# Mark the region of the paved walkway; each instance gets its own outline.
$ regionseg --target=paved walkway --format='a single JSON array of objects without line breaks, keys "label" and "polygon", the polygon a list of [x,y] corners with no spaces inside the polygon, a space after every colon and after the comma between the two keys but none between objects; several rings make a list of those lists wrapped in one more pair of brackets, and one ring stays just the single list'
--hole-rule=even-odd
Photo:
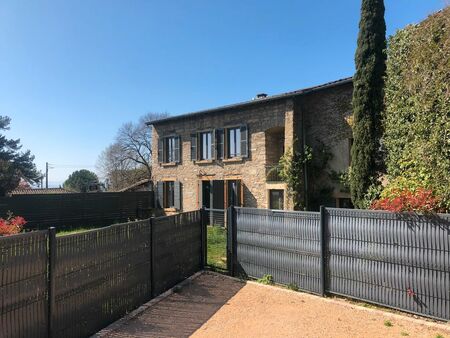
[{"label": "paved walkway", "polygon": [[440,337],[450,338],[450,325],[431,322],[377,309],[365,308],[341,299],[325,298],[275,287],[262,285],[252,282],[245,283],[219,274],[205,273],[193,279],[175,292],[152,305],[139,315],[134,317],[105,336],[109,338],[128,337],[243,337],[378,337],[426,337],[433,338]]}]

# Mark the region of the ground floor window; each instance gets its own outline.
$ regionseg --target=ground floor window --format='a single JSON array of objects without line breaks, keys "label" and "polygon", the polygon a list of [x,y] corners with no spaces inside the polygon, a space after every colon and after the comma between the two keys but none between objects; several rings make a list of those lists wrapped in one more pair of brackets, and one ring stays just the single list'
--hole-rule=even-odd
[{"label": "ground floor window", "polygon": [[280,210],[284,210],[284,190],[276,189],[273,189],[269,190],[269,208],[271,209]]},{"label": "ground floor window", "polygon": [[155,193],[156,199],[156,208],[174,208],[181,211],[181,182],[177,181],[158,181]]},{"label": "ground floor window", "polygon": [[340,208],[344,208],[353,209],[354,207],[352,203],[350,198],[338,198],[337,201],[337,207]]},{"label": "ground floor window", "polygon": [[174,181],[167,181],[165,182],[164,183],[164,208],[173,208],[175,207],[174,200]]}]

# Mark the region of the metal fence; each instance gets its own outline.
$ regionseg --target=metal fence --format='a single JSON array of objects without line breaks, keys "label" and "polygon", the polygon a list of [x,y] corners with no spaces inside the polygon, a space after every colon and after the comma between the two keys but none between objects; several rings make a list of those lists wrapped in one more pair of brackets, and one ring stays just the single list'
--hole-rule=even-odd
[{"label": "metal fence", "polygon": [[217,209],[205,208],[205,220],[207,223],[207,225],[214,226],[218,226],[225,227],[226,221],[226,210],[224,209]]},{"label": "metal fence", "polygon": [[26,229],[46,229],[49,227],[66,228],[77,227],[98,227],[107,226],[114,223],[125,222],[130,220],[150,218],[153,205],[153,192],[99,192],[97,193],[76,193],[54,194],[17,195],[0,197],[0,217],[6,217],[7,213],[11,212],[15,215],[23,216],[27,220]]},{"label": "metal fence", "polygon": [[266,275],[272,275],[275,282],[283,284],[294,284],[303,290],[323,295],[327,293],[346,296],[438,319],[450,319],[450,215],[442,215],[428,216],[405,213],[398,214],[387,212],[321,208],[321,213],[313,212],[288,212],[246,208],[235,208],[229,210],[230,227],[228,252],[229,268],[233,275],[244,274],[251,277],[260,278]]},{"label": "metal fence", "polygon": [[204,224],[202,224],[200,211],[196,211],[177,215],[115,225],[100,229],[56,238],[54,229],[33,232],[0,238],[0,337],[86,337],[93,334],[130,311],[166,290],[203,267],[204,261]]}]

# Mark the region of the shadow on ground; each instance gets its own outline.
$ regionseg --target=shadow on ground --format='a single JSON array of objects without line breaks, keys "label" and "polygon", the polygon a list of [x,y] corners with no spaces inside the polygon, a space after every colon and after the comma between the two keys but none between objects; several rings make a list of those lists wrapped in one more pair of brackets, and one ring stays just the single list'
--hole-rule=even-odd
[{"label": "shadow on ground", "polygon": [[166,298],[150,307],[143,313],[127,322],[117,330],[110,333],[107,337],[188,337],[192,334],[211,318],[221,307],[226,305],[228,301],[244,287],[245,283],[216,274],[204,273],[177,291]]}]

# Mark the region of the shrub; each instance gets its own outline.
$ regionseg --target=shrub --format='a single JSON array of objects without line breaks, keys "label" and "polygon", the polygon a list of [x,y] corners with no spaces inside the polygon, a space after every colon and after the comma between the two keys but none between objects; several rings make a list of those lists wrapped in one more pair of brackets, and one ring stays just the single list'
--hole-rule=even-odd
[{"label": "shrub", "polygon": [[22,231],[23,227],[26,223],[25,219],[21,216],[17,216],[9,215],[6,219],[0,218],[0,236],[11,235],[16,234]]},{"label": "shrub", "polygon": [[392,195],[387,197],[383,197],[373,202],[371,208],[379,210],[386,210],[395,212],[408,211],[413,211],[425,213],[436,212],[442,211],[440,206],[441,200],[434,196],[433,192],[428,189],[420,188],[414,191],[412,191],[407,189],[391,190]]}]

